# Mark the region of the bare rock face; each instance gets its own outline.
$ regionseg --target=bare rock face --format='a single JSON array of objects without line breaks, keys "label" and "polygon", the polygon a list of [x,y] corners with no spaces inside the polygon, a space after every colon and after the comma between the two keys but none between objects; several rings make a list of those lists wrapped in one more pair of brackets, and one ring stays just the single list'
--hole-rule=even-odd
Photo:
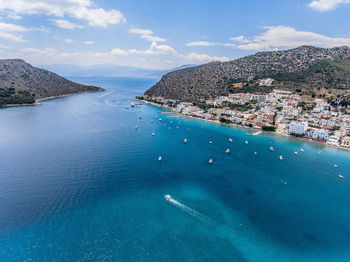
[{"label": "bare rock face", "polygon": [[272,77],[279,74],[286,74],[304,72],[308,70],[314,65],[327,61],[345,60],[350,58],[350,48],[345,46],[328,49],[309,46],[302,46],[297,48],[283,51],[278,51],[260,52],[256,54],[227,62],[212,62],[207,64],[175,71],[165,74],[158,83],[146,91],[145,95],[150,96],[161,97],[186,101],[190,101],[204,99],[229,93],[228,92],[233,83],[243,81],[247,82],[260,77]]},{"label": "bare rock face", "polygon": [[105,90],[99,87],[82,85],[68,80],[52,72],[34,67],[20,59],[5,59],[0,61],[0,89],[14,89],[16,93],[26,92],[34,96],[36,99],[77,93],[101,91]]}]

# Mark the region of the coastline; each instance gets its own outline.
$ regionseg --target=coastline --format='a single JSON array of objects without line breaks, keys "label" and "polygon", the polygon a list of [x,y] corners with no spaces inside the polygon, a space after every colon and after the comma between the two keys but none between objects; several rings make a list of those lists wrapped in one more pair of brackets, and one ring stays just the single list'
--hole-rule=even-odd
[{"label": "coastline", "polygon": [[[148,101],[135,98],[131,99],[134,100],[145,103],[146,104],[150,104],[157,107],[161,108],[165,108],[171,111],[177,115],[181,117],[185,117],[191,119],[196,119],[196,120],[208,122],[218,124],[225,126],[231,126],[229,127],[239,128],[247,130],[262,130],[257,128],[251,127],[243,127],[236,124],[231,124],[221,123],[220,121],[216,120],[212,120],[186,115],[181,114],[177,112],[172,108],[165,105],[160,105],[156,103]],[[348,148],[337,146],[331,144],[316,142],[314,141],[296,137],[283,135],[275,132],[263,132],[263,134],[267,134],[280,137],[282,138],[293,139],[299,141],[311,143],[314,145],[318,145],[326,147],[329,147],[342,150],[349,152],[350,152],[350,148]]]},{"label": "coastline", "polygon": [[37,106],[41,104],[40,102],[43,101],[52,99],[61,98],[69,96],[78,95],[86,93],[104,92],[106,90],[102,88],[101,90],[93,91],[87,91],[75,93],[60,95],[47,97],[45,98],[36,99],[34,103],[28,104],[7,104],[0,106],[0,109],[3,108],[17,107],[28,106]]}]

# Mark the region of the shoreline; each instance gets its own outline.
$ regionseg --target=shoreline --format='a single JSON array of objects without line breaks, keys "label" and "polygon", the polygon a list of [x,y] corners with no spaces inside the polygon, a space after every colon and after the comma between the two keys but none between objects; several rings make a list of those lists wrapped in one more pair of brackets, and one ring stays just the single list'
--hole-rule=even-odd
[{"label": "shoreline", "polygon": [[34,103],[28,104],[7,104],[0,106],[0,109],[3,108],[17,107],[28,106],[38,106],[42,104],[40,102],[47,100],[53,99],[66,97],[70,96],[83,94],[86,93],[104,92],[105,91],[103,88],[102,90],[94,91],[87,91],[75,93],[59,95],[55,96],[51,96],[49,97],[36,99]]},{"label": "shoreline", "polygon": [[[167,106],[157,104],[157,103],[152,102],[135,98],[131,99],[134,100],[142,102],[146,104],[150,104],[157,107],[161,108],[165,108],[168,109],[175,114],[181,117],[185,117],[191,119],[196,119],[196,120],[208,122],[236,128],[244,129],[249,130],[262,130],[257,128],[251,127],[243,127],[236,124],[231,124],[221,123],[220,121],[216,120],[210,120],[202,118],[190,116],[188,115],[184,115],[174,111],[174,109]],[[306,139],[297,137],[283,135],[275,132],[264,132],[264,130],[262,134],[267,134],[284,138],[305,142],[312,143],[313,145],[317,145],[334,148],[334,149],[338,149],[350,152],[350,148],[348,148],[332,145],[333,144],[322,143]]]}]

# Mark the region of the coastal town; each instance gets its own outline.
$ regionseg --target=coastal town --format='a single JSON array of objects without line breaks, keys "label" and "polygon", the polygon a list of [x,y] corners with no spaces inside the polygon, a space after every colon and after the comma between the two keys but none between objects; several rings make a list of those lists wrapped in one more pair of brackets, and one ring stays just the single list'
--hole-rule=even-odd
[{"label": "coastal town", "polygon": [[[343,148],[350,148],[350,106],[346,104],[330,102],[321,97],[319,98],[302,96],[296,92],[287,91],[285,90],[273,89],[272,92],[265,94],[243,93],[235,93],[206,100],[197,102],[182,102],[177,100],[165,99],[161,97],[152,97],[144,96],[139,99],[166,107],[182,115],[208,120],[220,122],[224,124],[234,125],[242,127],[271,132],[286,136],[292,136],[327,144]],[[264,86],[272,85],[273,79],[260,79],[260,84]]]}]

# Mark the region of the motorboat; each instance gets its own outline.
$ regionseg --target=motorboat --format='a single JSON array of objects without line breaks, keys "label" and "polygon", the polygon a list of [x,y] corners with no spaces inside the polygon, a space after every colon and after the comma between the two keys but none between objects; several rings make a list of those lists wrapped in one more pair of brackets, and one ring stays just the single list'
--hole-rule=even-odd
[{"label": "motorboat", "polygon": [[304,149],[302,148],[299,150],[302,152],[304,152]]},{"label": "motorboat", "polygon": [[225,153],[228,154],[230,153],[230,149],[226,149]]},{"label": "motorboat", "polygon": [[246,139],[245,144],[249,145],[248,144],[248,141]]},{"label": "motorboat", "polygon": [[281,160],[283,160],[283,156],[280,155],[279,158]]},{"label": "motorboat", "polygon": [[184,139],[184,143],[187,144],[188,140],[187,142],[187,139]]},{"label": "motorboat", "polygon": [[172,201],[174,199],[169,195],[165,195],[165,199],[168,201]]},{"label": "motorboat", "polygon": [[162,161],[162,156],[159,156],[158,159],[158,161]]},{"label": "motorboat", "polygon": [[211,157],[208,162],[210,163],[208,164],[212,164],[213,163],[213,159]]},{"label": "motorboat", "polygon": [[233,142],[232,138],[229,138],[229,142],[233,143],[231,142]]},{"label": "motorboat", "polygon": [[271,147],[268,149],[272,152],[274,152],[274,148],[272,147]]}]

